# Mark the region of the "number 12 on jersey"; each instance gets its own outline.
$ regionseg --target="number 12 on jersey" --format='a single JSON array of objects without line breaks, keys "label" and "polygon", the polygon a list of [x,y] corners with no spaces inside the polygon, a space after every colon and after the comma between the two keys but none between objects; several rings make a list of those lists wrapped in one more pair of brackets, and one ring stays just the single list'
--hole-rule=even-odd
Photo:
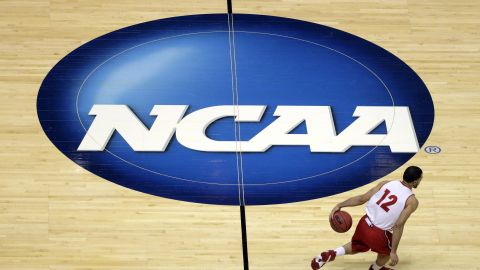
[{"label": "number 12 on jersey", "polygon": [[[387,212],[391,209],[388,207],[396,203],[398,199],[397,196],[392,194],[393,195],[387,196],[392,192],[388,189],[385,189],[385,191],[383,195],[376,203],[378,205],[384,210]],[[387,197],[388,196],[389,201],[382,203]]]}]

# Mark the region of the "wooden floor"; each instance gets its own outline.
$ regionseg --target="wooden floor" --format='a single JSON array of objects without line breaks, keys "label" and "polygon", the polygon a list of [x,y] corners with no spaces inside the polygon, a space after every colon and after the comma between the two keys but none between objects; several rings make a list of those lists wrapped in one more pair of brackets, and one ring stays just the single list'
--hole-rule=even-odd
[{"label": "wooden floor", "polygon": [[[61,269],[70,270],[99,269],[131,270],[146,269],[223,269],[243,269],[238,207],[200,205],[154,197],[121,187],[98,177],[76,165],[56,149],[43,133],[36,115],[36,97],[41,81],[58,60],[80,45],[105,33],[137,23],[172,16],[203,13],[224,13],[227,5],[223,0],[162,1],[126,0],[108,1],[32,0],[18,1],[1,0],[0,5],[0,234],[0,270]],[[375,1],[371,0],[351,1],[287,0],[282,1],[236,0],[234,4],[234,13],[256,13],[301,19],[331,26],[365,38],[392,52],[412,67],[426,83],[434,99],[436,111],[435,125],[427,144],[441,146],[442,154],[428,155],[422,150],[409,162],[424,167],[424,179],[417,193],[421,206],[408,223],[399,250],[400,262],[397,269],[480,269],[477,258],[480,253],[480,58],[480,4],[479,0],[445,1],[403,0]],[[329,228],[327,215],[335,203],[367,189],[363,187],[340,195],[300,203],[246,208],[251,269],[308,269],[311,257],[324,249],[336,247],[348,241],[353,232],[338,235]],[[325,269],[367,269],[374,256],[372,253],[340,258]],[[364,210],[360,207],[349,209],[356,222]],[[400,170],[386,179],[400,177]]]}]

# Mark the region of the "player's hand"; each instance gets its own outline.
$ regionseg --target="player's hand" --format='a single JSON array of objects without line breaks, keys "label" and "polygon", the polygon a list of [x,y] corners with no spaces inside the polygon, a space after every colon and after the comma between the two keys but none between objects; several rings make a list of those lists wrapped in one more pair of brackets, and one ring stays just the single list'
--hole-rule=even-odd
[{"label": "player's hand", "polygon": [[340,211],[341,207],[340,208],[337,204],[332,210],[329,217],[330,220],[333,220],[333,216],[335,212]]},{"label": "player's hand", "polygon": [[390,261],[389,265],[391,266],[395,266],[399,261],[398,255],[396,254],[397,253],[392,251],[390,254]]}]

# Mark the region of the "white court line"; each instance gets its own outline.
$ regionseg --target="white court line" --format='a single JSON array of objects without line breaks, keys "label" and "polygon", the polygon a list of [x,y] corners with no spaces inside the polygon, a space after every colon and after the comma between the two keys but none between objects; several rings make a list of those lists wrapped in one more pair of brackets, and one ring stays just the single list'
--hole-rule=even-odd
[{"label": "white court line", "polygon": [[[233,112],[234,110],[233,116],[233,120],[235,135],[235,154],[236,158],[237,178],[238,191],[239,201],[239,205],[242,205],[242,197],[244,200],[244,192],[242,192],[243,184],[242,180],[242,188],[239,186],[241,185],[240,181],[240,177],[241,171],[243,176],[243,169],[239,163],[239,155],[242,155],[239,151],[240,137],[239,139],[240,132],[237,133],[237,124],[236,119],[239,115],[238,104],[238,88],[236,92],[234,82],[236,82],[236,64],[234,56],[232,58],[232,40],[231,36],[233,35],[232,29],[233,25],[230,21],[230,13],[227,13],[228,28],[229,44],[229,50],[231,81],[232,98]],[[240,128],[240,124],[238,122],[238,128]],[[233,51],[233,55],[235,55],[235,51]],[[233,20],[233,14],[232,16],[232,22]]]},{"label": "white court line", "polygon": [[[232,28],[233,46],[234,52],[233,56],[234,56],[235,77],[235,83],[237,98],[237,107],[239,103],[238,78],[236,64],[236,50],[235,41],[234,18],[233,13],[232,15]],[[240,123],[238,124],[239,136],[240,159],[241,179],[242,189],[243,199],[243,203],[245,204],[244,177],[243,162],[243,158],[241,144],[242,143],[241,136],[241,125]],[[238,113],[240,113],[239,110]]]}]

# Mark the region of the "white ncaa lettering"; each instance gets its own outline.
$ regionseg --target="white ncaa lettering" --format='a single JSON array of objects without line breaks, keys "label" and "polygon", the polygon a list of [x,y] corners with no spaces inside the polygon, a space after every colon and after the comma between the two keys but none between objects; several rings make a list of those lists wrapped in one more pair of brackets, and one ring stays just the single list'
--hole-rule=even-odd
[{"label": "white ncaa lettering", "polygon": [[[244,105],[240,106],[234,110],[234,106],[223,105],[225,106],[216,106],[204,108],[188,115],[181,121],[177,127],[176,133],[176,137],[179,142],[186,147],[192,149],[202,151],[227,152],[233,152],[238,151],[238,142],[232,141],[218,141],[208,138],[205,133],[209,125],[219,119],[231,116],[231,117],[235,116],[235,122],[259,122],[267,106],[248,106]],[[243,150],[243,141],[242,143],[242,152]],[[232,127],[232,134],[234,131]]]},{"label": "white ncaa lettering", "polygon": [[[279,117],[248,141],[241,141],[241,152],[264,152],[273,146],[300,145],[309,146],[311,152],[344,152],[353,146],[389,146],[392,153],[418,153],[419,147],[410,112],[408,107],[368,106],[358,106],[352,116],[359,117],[337,136],[330,106],[278,106],[273,114]],[[213,152],[232,152],[239,151],[238,142],[213,140],[206,135],[207,128],[217,120],[227,117],[235,117],[235,122],[259,122],[263,116],[266,106],[260,105],[240,105],[236,108],[231,105],[223,105],[204,108],[189,114],[182,119],[188,105],[155,105],[150,114],[158,116],[149,131],[127,105],[94,105],[89,114],[96,116],[80,145],[77,151],[103,151],[115,130],[121,135],[134,151],[147,151],[164,152],[175,132],[178,141],[184,146],[193,150]],[[308,131],[304,134],[291,134],[289,133],[304,121]],[[377,126],[385,122],[387,129],[387,134],[370,134]]]}]

